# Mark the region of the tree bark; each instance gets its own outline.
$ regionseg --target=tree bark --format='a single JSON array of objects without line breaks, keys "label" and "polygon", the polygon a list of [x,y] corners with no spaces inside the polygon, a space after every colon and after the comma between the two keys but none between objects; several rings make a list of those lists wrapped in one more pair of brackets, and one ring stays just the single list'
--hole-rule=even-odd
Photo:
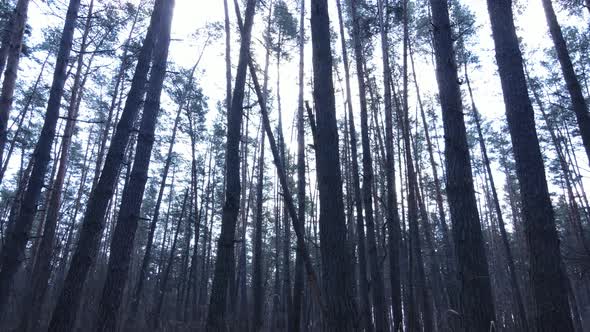
[{"label": "tree bark", "polygon": [[401,233],[395,181],[395,167],[393,141],[393,110],[391,88],[391,72],[389,56],[389,50],[388,27],[387,23],[388,17],[384,10],[383,0],[378,0],[380,33],[382,49],[384,92],[385,132],[385,159],[384,170],[386,177],[386,187],[387,191],[386,204],[387,213],[386,215],[388,231],[388,249],[391,286],[391,295],[394,331],[402,331],[401,281],[400,276],[400,265]]},{"label": "tree bark", "polygon": [[338,133],[336,119],[334,90],[332,78],[332,58],[330,40],[330,33],[327,0],[311,0],[311,27],[314,81],[314,99],[317,111],[316,117],[317,131],[316,158],[320,208],[320,244],[323,284],[327,306],[327,314],[323,322],[323,330],[328,331],[339,331],[344,332],[357,330],[357,311],[354,301],[353,287],[354,281],[353,267],[347,238],[344,209],[338,143]]},{"label": "tree bark", "polygon": [[[352,171],[352,182],[354,199],[356,214],[356,238],[358,249],[358,264],[359,268],[358,275],[359,288],[358,291],[360,316],[362,320],[362,326],[369,332],[374,330],[373,322],[370,315],[371,307],[369,296],[370,290],[367,276],[366,249],[365,245],[366,241],[363,218],[362,199],[360,184],[357,145],[357,136],[354,121],[350,83],[350,79],[348,53],[346,47],[346,39],[344,29],[344,21],[342,15],[342,10],[340,0],[335,1],[338,9],[339,23],[339,28],[345,76],[347,113],[347,126],[350,133],[350,140]],[[313,116],[310,111],[309,116],[310,120],[313,120]],[[312,128],[316,128],[315,127],[315,122],[312,122]],[[316,133],[315,129],[311,132]]]},{"label": "tree bark", "polygon": [[540,331],[573,330],[565,274],[561,267],[562,263],[554,215],[548,190],[543,161],[534,121],[534,113],[528,93],[521,54],[513,20],[512,1],[506,0],[488,0],[488,8],[490,16],[498,66],[501,81],[508,124],[512,142],[522,202],[522,210],[530,256],[531,277],[536,308],[535,313],[536,328]]},{"label": "tree bark", "polygon": [[461,284],[460,297],[460,310],[463,328],[468,330],[487,331],[495,319],[494,307],[492,300],[491,284],[475,195],[460,91],[449,16],[448,7],[446,0],[430,0],[432,10],[434,45],[436,60],[436,71],[442,110],[445,139],[445,149],[447,176],[447,184],[446,188],[453,227],[453,237],[455,244],[458,268],[458,276]]},{"label": "tree bark", "polygon": [[[306,200],[305,189],[306,185],[305,172],[306,168],[305,159],[305,142],[304,119],[304,63],[305,17],[305,0],[300,0],[299,53],[298,94],[297,125],[297,196],[298,206],[299,232],[304,234]],[[301,329],[301,322],[304,293],[304,269],[301,251],[297,249],[295,263],[295,273],[291,311],[289,315],[289,332],[299,332]]]},{"label": "tree bark", "polygon": [[115,81],[112,97],[107,113],[107,118],[105,122],[104,129],[101,134],[100,145],[97,154],[96,163],[94,171],[94,176],[92,184],[92,191],[94,190],[99,180],[103,163],[105,151],[109,135],[111,124],[116,106],[120,90],[122,91],[123,80],[124,80],[126,69],[126,62],[128,55],[129,47],[133,33],[134,33],[140,11],[137,9],[127,39],[123,47],[123,52]]},{"label": "tree bark", "polygon": [[[135,235],[140,217],[142,201],[147,181],[151,154],[155,138],[155,131],[160,109],[160,97],[166,73],[171,26],[174,4],[174,0],[168,0],[161,8],[161,20],[158,31],[153,58],[153,64],[147,90],[146,99],[141,121],[133,166],[129,179],[123,190],[121,204],[110,247],[110,254],[105,284],[99,304],[99,321],[96,331],[113,331],[117,329],[119,318],[119,311],[125,286],[127,282]],[[178,119],[180,114],[176,114]]]},{"label": "tree bark", "polygon": [[467,72],[467,64],[465,64],[465,80],[467,84],[469,95],[471,101],[473,117],[475,122],[480,147],[482,154],[484,166],[487,173],[495,211],[503,246],[506,256],[508,270],[514,299],[516,302],[518,313],[518,320],[519,328],[525,331],[529,330],[523,299],[518,283],[512,250],[510,246],[509,239],[505,228],[505,224],[493,175],[481,126],[480,115],[476,107],[470,82]]},{"label": "tree bark", "polygon": [[23,201],[19,208],[18,215],[10,234],[8,234],[1,253],[0,290],[0,309],[6,306],[13,278],[19,267],[29,238],[29,234],[37,209],[37,204],[40,196],[49,162],[51,158],[51,149],[56,133],[56,128],[59,117],[59,110],[67,75],[66,71],[73,40],[74,31],[80,5],[80,0],[70,0],[60,43],[46,114],[41,133],[31,160],[32,165],[31,174],[28,179]]},{"label": "tree bark", "polygon": [[136,69],[124,108],[108,151],[100,178],[95,188],[91,191],[86,212],[83,219],[77,248],[72,258],[71,265],[51,319],[49,331],[55,332],[72,330],[74,326],[76,315],[82,295],[83,286],[91,267],[95,261],[99,250],[101,234],[104,228],[105,212],[112,198],[115,185],[119,177],[119,171],[125,155],[125,150],[144,95],[156,31],[158,31],[161,0],[155,4],[149,28],[139,54]]},{"label": "tree bark", "polygon": [[42,306],[47,289],[51,271],[51,261],[53,254],[53,250],[55,235],[61,204],[63,187],[68,165],[71,143],[75,130],[79,107],[79,98],[82,94],[83,82],[81,82],[83,62],[83,55],[87,45],[87,41],[91,26],[91,18],[93,14],[93,9],[94,1],[92,0],[89,6],[81,47],[81,52],[78,59],[77,68],[72,89],[72,93],[68,110],[66,123],[61,144],[61,152],[57,174],[53,183],[49,201],[46,210],[46,216],[43,234],[38,252],[32,272],[34,278],[32,284],[32,291],[30,301],[27,305],[29,309],[25,311],[26,315],[24,316],[22,321],[25,331],[36,331],[40,329],[39,325]]},{"label": "tree bark", "polygon": [[363,167],[363,182],[362,193],[365,215],[366,231],[368,250],[367,255],[369,262],[372,289],[373,311],[375,319],[375,329],[378,331],[389,331],[389,326],[387,319],[387,311],[385,302],[383,277],[379,268],[375,229],[372,193],[374,175],[369,134],[368,115],[366,95],[366,85],[363,65],[365,60],[363,52],[363,42],[361,39],[361,19],[357,0],[350,0],[353,25],[352,33],[356,63],[356,67],[359,89],[360,107],[361,129],[361,141],[363,153],[362,157]]},{"label": "tree bark", "polygon": [[240,133],[242,118],[242,107],[250,49],[250,43],[256,0],[248,0],[246,10],[244,28],[242,34],[239,59],[236,74],[235,87],[233,93],[231,107],[228,112],[226,155],[226,180],[225,201],[222,214],[221,233],[218,241],[217,258],[216,262],[207,321],[207,329],[211,331],[223,331],[226,323],[227,288],[232,280],[229,279],[229,271],[235,260],[234,253],[234,240],[236,223],[239,211],[240,199],[240,166],[239,153]]}]

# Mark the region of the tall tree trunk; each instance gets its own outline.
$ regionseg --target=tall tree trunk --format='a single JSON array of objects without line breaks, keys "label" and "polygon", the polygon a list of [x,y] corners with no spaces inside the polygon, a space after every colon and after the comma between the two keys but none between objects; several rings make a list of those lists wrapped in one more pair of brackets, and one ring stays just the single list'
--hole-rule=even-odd
[{"label": "tall tree trunk", "polygon": [[590,163],[590,115],[588,112],[588,106],[584,97],[581,86],[575,72],[569,52],[560,26],[558,21],[552,4],[552,0],[542,0],[542,2],[547,22],[561,68],[562,72],[571,101],[573,110],[577,120],[581,136],[586,153]]},{"label": "tall tree trunk", "polygon": [[69,4],[60,43],[46,114],[41,133],[31,160],[32,165],[31,174],[28,180],[22,203],[19,208],[18,216],[10,233],[8,234],[1,253],[0,290],[0,308],[6,307],[13,278],[19,267],[29,238],[29,234],[37,209],[37,204],[40,196],[51,155],[51,149],[56,133],[56,128],[59,116],[60,105],[67,75],[66,71],[73,40],[74,31],[80,5],[80,0],[71,0]]},{"label": "tall tree trunk", "polygon": [[460,298],[460,310],[463,327],[468,330],[487,331],[495,319],[490,278],[484,244],[476,201],[461,98],[448,9],[447,0],[430,0],[432,10],[434,45],[436,60],[436,71],[442,110],[445,139],[445,149],[447,176],[447,184],[446,188],[453,226],[453,236],[457,256],[458,274],[461,283]]},{"label": "tall tree trunk", "polygon": [[408,49],[412,68],[412,72],[420,113],[424,128],[424,135],[429,156],[429,160],[433,174],[433,178],[435,190],[435,198],[438,212],[443,244],[443,250],[445,257],[445,265],[447,271],[446,282],[446,291],[448,298],[450,308],[457,308],[457,281],[455,256],[448,229],[441,187],[437,169],[437,165],[434,159],[434,153],[422,100],[415,69],[412,48],[410,43]]},{"label": "tall tree trunk", "polygon": [[[370,315],[371,309],[370,298],[369,300],[370,290],[367,276],[367,271],[364,222],[363,221],[362,198],[360,184],[357,145],[357,136],[354,121],[350,83],[350,79],[348,55],[346,47],[346,41],[344,29],[344,21],[342,15],[342,10],[340,0],[335,1],[338,9],[339,23],[339,27],[345,76],[347,113],[347,126],[350,133],[350,141],[351,153],[353,190],[356,214],[356,231],[358,251],[358,262],[359,268],[358,275],[359,289],[358,289],[360,316],[362,321],[363,327],[369,332],[374,330],[373,322]],[[311,114],[309,119],[314,120]]]},{"label": "tall tree trunk", "polygon": [[[310,287],[319,304],[323,311],[325,311],[325,305],[322,300],[315,270],[312,264],[311,258],[304,239],[304,234],[299,231],[304,227],[299,226],[299,221],[294,203],[287,180],[285,169],[282,164],[278,146],[273,134],[266,106],[265,97],[258,81],[256,69],[250,55],[248,64],[251,77],[261,110],[262,122],[263,127],[268,137],[281,188],[283,192],[284,204],[285,204],[294,229],[297,241],[297,248],[301,253]],[[244,29],[237,1],[234,1],[240,30],[243,34]]]},{"label": "tall tree trunk", "polygon": [[262,214],[263,202],[264,168],[264,156],[265,136],[262,128],[261,136],[260,151],[256,192],[256,210],[253,245],[253,267],[252,286],[253,306],[252,327],[251,331],[256,332],[260,331],[263,326],[264,293],[263,282],[264,257],[262,252],[263,216]]},{"label": "tall tree trunk", "polygon": [[[191,180],[193,195],[193,204],[195,209],[193,212],[195,216],[195,237],[192,257],[191,260],[191,268],[189,280],[189,289],[192,289],[192,302],[188,302],[188,293],[187,300],[186,310],[193,322],[199,320],[199,312],[197,311],[198,301],[198,292],[197,288],[198,282],[198,277],[197,268],[199,263],[203,264],[203,260],[199,261],[199,255],[198,246],[201,233],[201,220],[205,220],[206,227],[206,218],[202,218],[203,214],[203,209],[209,208],[205,205],[207,198],[207,190],[205,186],[205,176],[203,176],[201,189],[202,194],[200,202],[200,209],[198,206],[197,160],[196,155],[196,142],[198,133],[195,130],[196,123],[194,123],[191,112],[187,108],[187,115],[189,126],[189,133],[191,145]],[[212,159],[211,144],[205,154],[205,161],[207,158],[207,154],[209,159],[208,166],[210,170]]]},{"label": "tall tree trunk", "polygon": [[0,95],[0,161],[3,160],[5,147],[7,139],[7,126],[9,119],[10,110],[12,106],[14,93],[18,71],[20,57],[22,48],[28,9],[29,0],[18,0],[16,7],[10,21],[10,29],[6,32],[9,36],[9,40],[7,52],[6,69],[4,73],[4,78]]},{"label": "tall tree trunk", "polygon": [[[290,261],[290,234],[288,212],[287,204],[283,204],[283,221],[284,225],[283,240],[283,251],[282,286],[282,302],[280,308],[280,317],[278,317],[282,328],[288,328],[288,315],[290,310],[292,298],[291,297]],[[282,49],[282,37],[280,31],[279,33],[277,55],[277,80],[276,84],[277,110],[278,118],[277,135],[279,152],[280,152],[281,163],[285,168],[286,173],[288,165],[285,151],[286,149],[283,132],[281,99],[280,92],[280,64]]]},{"label": "tall tree trunk", "polygon": [[240,166],[239,153],[240,133],[242,118],[242,107],[250,49],[250,43],[256,0],[248,0],[246,9],[244,29],[242,33],[238,66],[236,73],[235,87],[233,93],[231,107],[228,111],[226,154],[226,180],[225,201],[222,214],[221,230],[218,245],[210,304],[207,320],[207,330],[218,331],[224,330],[226,317],[225,313],[227,305],[227,289],[231,281],[229,277],[229,271],[235,260],[234,255],[234,240],[236,223],[239,211],[240,193]]},{"label": "tall tree trunk", "polygon": [[504,0],[488,0],[488,8],[492,25],[492,31],[495,44],[496,54],[506,109],[506,113],[512,142],[522,202],[522,210],[530,256],[530,266],[536,310],[535,314],[536,328],[540,331],[573,330],[565,274],[561,267],[562,263],[554,215],[548,190],[544,167],[534,121],[534,112],[529,98],[523,66],[523,62],[513,20],[512,1]]},{"label": "tall tree trunk", "polygon": [[[412,153],[411,134],[409,115],[408,94],[409,90],[408,81],[408,61],[409,41],[408,22],[409,16],[407,4],[407,0],[403,1],[403,79],[402,112],[400,122],[405,149],[407,185],[408,197],[407,195],[408,217],[408,257],[409,261],[408,270],[408,295],[409,299],[408,316],[408,331],[419,331],[421,327],[419,317],[421,308],[422,318],[422,325],[425,330],[430,331],[434,330],[434,321],[431,303],[428,295],[424,267],[423,258],[421,250],[421,241],[418,222],[418,197],[419,191],[416,172],[414,166]],[[429,220],[422,220],[426,223]]]},{"label": "tall tree trunk", "polygon": [[[185,106],[187,95],[193,81],[195,71],[199,61],[197,61],[191,70],[188,82],[184,86],[174,122],[166,159],[162,173],[159,191],[149,227],[145,253],[143,257],[137,283],[132,293],[131,308],[131,318],[133,319],[136,315],[148,271],[148,266],[152,256],[154,235],[159,219],[161,205],[168,175],[173,158],[173,152],[182,111]],[[194,147],[194,142],[192,142],[191,147]]]},{"label": "tall tree trunk", "polygon": [[376,241],[372,195],[373,181],[374,176],[371,146],[369,134],[368,115],[366,95],[366,83],[364,77],[364,70],[363,65],[365,60],[363,52],[363,42],[361,39],[361,19],[357,0],[350,0],[353,25],[352,32],[359,90],[361,127],[361,139],[363,154],[362,158],[363,166],[363,199],[365,215],[366,231],[368,250],[367,254],[369,261],[372,288],[371,291],[373,303],[373,311],[375,318],[375,329],[378,331],[389,331],[389,326],[387,319],[387,312],[384,291],[383,277],[379,267]]},{"label": "tall tree trunk", "polygon": [[225,53],[226,75],[226,108],[228,112],[232,104],[232,91],[231,87],[232,79],[232,74],[231,67],[232,69],[231,60],[231,45],[230,24],[228,6],[227,0],[224,0],[224,18],[225,40]]},{"label": "tall tree trunk", "polygon": [[[251,331],[258,332],[263,328],[264,322],[263,314],[264,310],[264,296],[265,292],[263,287],[264,269],[264,256],[262,252],[262,242],[263,224],[262,207],[263,201],[264,163],[265,129],[261,127],[261,154],[259,158],[259,167],[258,174],[256,210],[253,248],[253,269],[252,294],[253,298],[252,325]],[[270,45],[265,45],[266,50],[265,57],[263,84],[264,101],[268,101],[268,73],[270,61]],[[266,42],[270,41],[270,29],[273,5],[270,0],[268,10],[266,33]]]},{"label": "tall tree trunk", "polygon": [[98,182],[90,194],[86,211],[82,223],[77,248],[73,256],[70,268],[67,274],[63,289],[60,294],[50,322],[49,332],[68,331],[73,329],[77,312],[82,294],[83,286],[91,267],[95,261],[99,250],[101,234],[104,228],[105,212],[112,198],[115,186],[119,177],[119,171],[125,155],[125,150],[144,95],[156,31],[159,30],[161,0],[155,3],[149,28],[142,47],[138,56],[138,61],[126,102],[106,157],[104,166]]},{"label": "tall tree trunk", "polygon": [[72,89],[72,93],[68,110],[66,123],[61,144],[61,153],[56,177],[53,184],[48,205],[46,209],[46,216],[43,234],[37,256],[34,265],[32,273],[34,277],[32,284],[32,289],[30,302],[25,304],[29,309],[25,310],[25,314],[22,321],[25,331],[36,331],[40,329],[39,325],[41,316],[41,311],[47,289],[51,271],[51,261],[53,254],[54,241],[62,198],[62,193],[64,185],[64,181],[67,170],[71,143],[75,130],[79,107],[78,96],[81,97],[83,86],[81,81],[83,62],[83,55],[86,49],[88,36],[91,26],[91,18],[93,14],[93,9],[94,1],[92,0],[89,7],[84,32],[82,39],[81,50],[78,60],[77,69]]},{"label": "tall tree trunk", "polygon": [[386,177],[386,183],[387,195],[386,200],[388,236],[388,249],[391,287],[391,295],[394,331],[402,331],[401,283],[400,274],[400,265],[401,233],[395,181],[395,175],[393,139],[393,111],[391,87],[391,72],[389,56],[388,21],[388,17],[384,10],[383,0],[378,0],[379,18],[382,51],[384,90],[385,136],[385,160],[384,169]]},{"label": "tall tree trunk", "polygon": [[504,249],[506,256],[507,264],[513,295],[517,305],[518,314],[517,321],[518,319],[519,328],[525,331],[529,330],[523,299],[518,283],[512,250],[510,246],[509,239],[505,228],[505,224],[493,175],[481,126],[480,115],[476,107],[470,82],[467,70],[467,64],[465,64],[465,80],[467,84],[470,99],[471,99],[472,110],[478,136],[479,145],[482,152],[483,162],[488,178],[497,220]]},{"label": "tall tree trunk", "polygon": [[353,288],[354,280],[353,268],[346,230],[339,154],[338,133],[336,119],[334,90],[332,78],[332,57],[330,41],[330,33],[327,0],[311,0],[311,27],[314,81],[314,99],[317,110],[316,122],[317,126],[316,162],[320,205],[320,243],[323,287],[327,305],[327,311],[323,321],[325,331],[340,331],[344,332],[357,330],[357,311],[354,300]]},{"label": "tall tree trunk", "polygon": [[[305,173],[306,168],[305,159],[305,141],[304,118],[304,55],[305,25],[305,0],[300,0],[299,52],[298,95],[297,124],[297,198],[298,204],[299,232],[304,234],[306,200],[305,189],[306,184]],[[297,249],[295,264],[295,276],[291,311],[289,315],[289,332],[299,332],[301,329],[301,320],[304,295],[304,271],[303,260],[301,251]]]},{"label": "tall tree trunk", "polygon": [[[147,91],[146,99],[141,121],[133,166],[130,177],[123,190],[121,204],[110,248],[110,254],[105,284],[99,304],[99,323],[95,331],[113,331],[117,329],[119,318],[119,313],[124,289],[127,283],[128,275],[135,236],[141,212],[141,207],[146,184],[148,179],[148,174],[152,149],[155,139],[155,131],[160,109],[160,97],[166,73],[171,26],[174,4],[174,0],[168,0],[161,8],[161,20],[157,34],[157,39],[153,56],[153,63]],[[180,114],[176,114],[178,119]]]},{"label": "tall tree trunk", "polygon": [[[282,161],[277,143],[272,132],[264,95],[260,86],[252,58],[249,57],[248,65],[250,69],[250,73],[260,108],[262,119],[262,124],[267,135],[280,184],[283,191],[283,197],[297,240],[297,249],[301,252],[310,288],[323,311],[325,311],[325,305],[322,299],[316,275],[307,246],[305,245],[304,234],[299,231],[303,228],[299,225],[299,221],[289,186],[287,180],[287,175],[281,161]],[[244,30],[240,14],[239,14],[237,1],[234,1],[238,18],[238,24],[242,32]]]}]

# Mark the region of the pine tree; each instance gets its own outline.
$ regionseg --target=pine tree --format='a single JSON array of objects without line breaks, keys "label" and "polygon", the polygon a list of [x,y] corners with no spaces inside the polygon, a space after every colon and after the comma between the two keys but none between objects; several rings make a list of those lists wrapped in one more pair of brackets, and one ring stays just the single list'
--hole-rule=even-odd
[{"label": "pine tree", "polygon": [[338,142],[338,135],[335,114],[335,102],[332,75],[332,58],[330,40],[329,20],[327,4],[327,0],[311,0],[311,28],[314,80],[314,100],[317,111],[316,118],[317,129],[316,134],[316,159],[319,188],[320,214],[320,233],[322,265],[322,277],[327,309],[323,322],[326,331],[353,331],[357,329],[356,309],[353,297],[353,273],[352,262],[346,232]]},{"label": "pine tree", "polygon": [[442,111],[445,136],[445,150],[447,177],[446,189],[453,228],[453,236],[457,256],[458,274],[461,286],[460,293],[460,310],[463,329],[468,330],[488,330],[495,319],[494,308],[492,301],[491,281],[486,258],[480,221],[476,201],[465,125],[454,50],[447,2],[443,0],[431,0],[434,48],[436,61],[436,72]]},{"label": "pine tree", "polygon": [[62,34],[49,98],[43,127],[36,146],[31,163],[32,167],[18,215],[7,237],[2,250],[0,277],[0,308],[6,308],[12,280],[20,265],[25,248],[29,238],[29,233],[36,213],[37,207],[51,155],[51,148],[55,138],[61,100],[63,95],[65,82],[67,77],[66,72],[73,39],[74,31],[80,5],[80,0],[70,0]]},{"label": "pine tree", "polygon": [[558,235],[555,226],[554,214],[548,190],[543,162],[534,121],[534,113],[529,97],[523,67],[523,61],[514,25],[511,1],[490,1],[488,3],[488,9],[492,25],[492,31],[496,49],[496,59],[501,80],[506,112],[513,148],[522,201],[522,210],[526,231],[528,247],[530,251],[530,264],[534,298],[536,306],[535,311],[536,328],[541,331],[552,331],[561,329],[573,330],[567,294],[566,276],[562,266]]}]

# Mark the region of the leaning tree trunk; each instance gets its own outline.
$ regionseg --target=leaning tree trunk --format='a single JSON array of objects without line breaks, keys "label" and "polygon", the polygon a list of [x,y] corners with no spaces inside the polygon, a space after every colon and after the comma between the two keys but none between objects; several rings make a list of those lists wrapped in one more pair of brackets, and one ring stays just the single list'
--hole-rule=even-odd
[{"label": "leaning tree trunk", "polygon": [[590,163],[590,115],[588,112],[588,106],[584,97],[581,86],[575,72],[569,52],[560,26],[558,21],[552,4],[552,0],[542,0],[546,18],[561,68],[568,92],[570,96],[572,107],[576,117],[580,131],[581,136],[586,153]]},{"label": "leaning tree trunk", "polygon": [[[408,331],[419,331],[421,326],[420,323],[420,308],[422,313],[422,325],[425,330],[430,331],[434,330],[434,320],[431,302],[427,292],[427,288],[422,254],[421,249],[421,239],[419,231],[418,218],[418,194],[419,190],[412,155],[411,132],[409,117],[408,92],[408,60],[409,42],[408,21],[409,15],[407,5],[408,1],[404,0],[403,33],[403,81],[402,110],[400,118],[400,125],[404,147],[406,166],[407,185],[408,231],[408,258],[409,262],[408,267],[408,298],[409,302],[408,311]],[[426,219],[422,222],[428,222]]]},{"label": "leaning tree trunk", "polygon": [[[18,0],[14,12],[11,17],[9,30],[5,32],[9,35],[9,43],[3,47],[7,47],[7,52],[6,69],[4,73],[4,78],[0,95],[0,162],[3,158],[7,138],[7,126],[9,119],[10,110],[13,102],[13,98],[18,72],[19,62],[22,48],[28,9],[29,0]],[[1,184],[2,178],[0,179]]]},{"label": "leaning tree trunk", "polygon": [[487,173],[497,220],[504,249],[506,256],[508,270],[514,299],[517,305],[517,316],[519,328],[525,331],[529,330],[523,299],[518,283],[517,274],[512,251],[507,233],[505,228],[505,224],[493,175],[481,126],[480,114],[476,107],[470,82],[467,72],[467,66],[465,63],[465,79],[471,101],[473,117],[475,122],[478,139],[483,159],[484,166]]},{"label": "leaning tree trunk", "polygon": [[487,331],[495,318],[490,279],[475,194],[460,90],[454,51],[447,0],[430,0],[432,10],[434,46],[436,59],[436,71],[442,110],[445,139],[445,150],[447,174],[447,184],[446,188],[453,226],[453,237],[456,249],[458,274],[461,286],[460,295],[460,309],[463,327],[468,330]]},{"label": "leaning tree trunk", "polygon": [[158,31],[158,39],[155,45],[153,64],[140,126],[134,161],[129,180],[123,190],[121,204],[110,248],[110,254],[105,284],[99,306],[99,322],[96,331],[115,331],[118,325],[120,308],[124,289],[127,282],[135,235],[140,217],[142,201],[147,181],[151,154],[155,138],[155,131],[160,109],[160,97],[166,73],[171,26],[174,4],[174,0],[168,0],[162,8],[160,25]]},{"label": "leaning tree trunk", "polygon": [[536,308],[535,313],[536,328],[541,331],[574,330],[568,300],[567,281],[561,258],[558,235],[548,189],[543,161],[535,126],[533,108],[529,98],[523,66],[523,61],[513,20],[512,1],[504,0],[487,0],[496,50],[496,55],[506,108],[506,112],[513,148],[522,202],[522,210],[530,256],[531,279]]},{"label": "leaning tree trunk", "polygon": [[393,139],[393,111],[391,87],[391,72],[389,56],[389,41],[387,35],[388,30],[386,23],[387,18],[384,8],[383,0],[378,0],[380,32],[382,49],[382,54],[384,82],[384,91],[385,133],[385,159],[384,170],[386,174],[386,206],[387,212],[386,216],[388,233],[388,247],[389,263],[391,286],[391,295],[394,331],[402,331],[402,324],[401,288],[400,269],[400,253],[401,233],[395,181],[395,175]]},{"label": "leaning tree trunk", "polygon": [[[363,153],[362,157],[363,167],[363,190],[362,194],[365,213],[366,231],[368,250],[367,255],[369,262],[372,289],[373,311],[375,319],[375,329],[378,331],[388,331],[387,312],[385,299],[383,278],[379,266],[375,230],[373,204],[373,180],[374,176],[371,146],[369,134],[368,116],[366,94],[366,83],[364,77],[364,70],[363,66],[365,59],[363,52],[363,42],[361,39],[361,22],[357,0],[352,0],[350,2],[353,24],[352,34],[353,40],[359,89],[361,128],[361,141]],[[364,310],[370,310],[369,307]]]},{"label": "leaning tree trunk", "polygon": [[[265,96],[257,78],[257,72],[251,57],[249,57],[248,65],[254,88],[260,106],[262,119],[262,125],[267,135],[276,168],[279,181],[283,194],[284,202],[287,208],[287,213],[291,219],[297,242],[297,250],[300,251],[307,275],[308,282],[311,290],[323,311],[325,307],[321,296],[316,274],[304,238],[304,234],[299,231],[304,228],[300,224],[292,195],[289,187],[285,170],[283,166],[277,142],[274,137],[271,127],[265,100]],[[238,3],[234,0],[240,31],[243,32],[244,30]]]},{"label": "leaning tree trunk", "polygon": [[67,75],[66,70],[71,49],[76,22],[80,5],[80,0],[71,0],[69,4],[56,61],[55,70],[43,126],[31,160],[32,169],[18,214],[10,234],[7,235],[1,254],[0,261],[2,268],[0,272],[0,308],[6,308],[13,278],[19,267],[29,239],[29,234],[37,209],[37,204],[43,187],[48,164],[51,158],[51,149],[56,133],[56,128],[59,116],[60,105]]},{"label": "leaning tree trunk", "polygon": [[[181,212],[173,238],[167,263],[162,275],[159,281],[157,289],[154,295],[154,308],[149,319],[149,323],[152,329],[157,330],[160,326],[161,314],[168,281],[174,260],[178,237],[180,231],[182,220],[185,214],[189,189],[187,188],[185,192],[183,202],[181,208]],[[186,222],[189,223],[190,218],[190,212]]]},{"label": "leaning tree trunk", "polygon": [[240,164],[239,155],[240,133],[242,118],[242,107],[250,49],[250,43],[256,0],[248,0],[246,9],[244,29],[242,33],[238,66],[236,73],[235,87],[233,93],[231,107],[228,111],[226,154],[226,178],[225,201],[222,214],[221,230],[218,242],[217,256],[206,326],[209,331],[223,331],[226,325],[227,289],[231,281],[229,272],[235,260],[234,253],[234,241],[236,222],[238,217],[240,201]]},{"label": "leaning tree trunk", "polygon": [[21,133],[24,128],[23,124],[25,120],[26,115],[30,108],[33,101],[33,96],[38,93],[39,86],[42,81],[44,71],[49,59],[51,54],[49,52],[44,60],[38,75],[34,83],[30,89],[32,92],[26,98],[23,106],[21,111],[19,115],[19,119],[16,123],[17,127],[12,136],[6,156],[3,161],[1,165],[0,174],[0,185],[8,168],[9,163],[14,150],[17,144],[18,139]]},{"label": "leaning tree trunk", "polygon": [[21,323],[25,330],[36,331],[40,329],[40,325],[41,312],[45,297],[51,272],[51,261],[53,254],[53,250],[55,235],[61,204],[62,194],[68,163],[72,138],[74,134],[76,126],[76,122],[79,109],[78,97],[82,95],[83,85],[81,81],[83,62],[83,55],[86,49],[88,36],[90,32],[94,1],[92,0],[89,7],[84,32],[82,39],[81,50],[78,60],[76,72],[72,89],[72,94],[68,110],[66,123],[61,144],[61,153],[56,177],[52,187],[50,198],[47,208],[43,234],[37,256],[35,260],[32,274],[34,277],[32,284],[31,296],[28,303],[25,302],[28,307]]},{"label": "leaning tree trunk", "polygon": [[[198,61],[191,69],[189,81],[185,84],[177,111],[173,126],[170,142],[168,148],[167,155],[161,177],[160,187],[157,196],[153,214],[149,226],[145,252],[143,256],[137,283],[133,290],[131,302],[131,319],[135,318],[148,272],[148,266],[152,256],[154,235],[159,219],[161,205],[168,175],[173,158],[173,151],[176,140],[177,131],[179,126],[181,113],[184,107],[189,90],[193,81],[194,73],[197,67]],[[194,147],[194,143],[190,146]]]},{"label": "leaning tree trunk", "polygon": [[327,308],[323,323],[325,330],[330,331],[357,331],[357,310],[355,305],[353,291],[354,277],[352,259],[348,243],[344,210],[337,126],[336,119],[334,90],[332,78],[332,57],[330,41],[330,32],[327,0],[311,0],[311,25],[314,83],[314,99],[317,109],[316,158],[320,208],[320,243],[322,274],[323,285]]},{"label": "leaning tree trunk", "polygon": [[67,274],[63,289],[60,294],[50,322],[49,331],[67,331],[72,330],[75,323],[75,318],[82,295],[83,286],[91,267],[95,261],[99,250],[100,242],[100,237],[103,231],[107,208],[114,192],[114,187],[119,177],[119,171],[125,157],[125,150],[144,95],[156,31],[159,29],[161,0],[155,3],[150,24],[142,47],[138,56],[138,61],[126,102],[106,157],[104,166],[97,184],[90,194],[86,211],[83,219],[77,248],[73,256],[70,268]]},{"label": "leaning tree trunk", "polygon": [[[358,291],[360,315],[362,321],[362,325],[367,332],[372,332],[374,328],[370,313],[371,309],[370,301],[369,297],[370,291],[367,275],[367,271],[365,239],[365,235],[360,184],[357,145],[357,136],[354,121],[351,93],[348,55],[346,47],[346,41],[344,29],[344,21],[342,15],[342,10],[340,0],[336,1],[338,11],[339,21],[339,28],[345,76],[347,113],[347,127],[350,133],[350,140],[352,171],[352,183],[356,214],[356,232],[358,249],[359,281],[359,287]],[[310,121],[314,117],[310,114]]]}]

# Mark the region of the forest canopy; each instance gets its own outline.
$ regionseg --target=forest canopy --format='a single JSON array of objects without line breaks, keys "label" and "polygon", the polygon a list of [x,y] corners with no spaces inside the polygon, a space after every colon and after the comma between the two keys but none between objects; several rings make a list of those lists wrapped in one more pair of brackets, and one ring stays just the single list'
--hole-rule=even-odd
[{"label": "forest canopy", "polygon": [[590,184],[590,0],[212,0],[198,3],[190,0],[0,0],[0,331],[114,331],[392,331],[590,331],[590,203],[586,189]]}]

